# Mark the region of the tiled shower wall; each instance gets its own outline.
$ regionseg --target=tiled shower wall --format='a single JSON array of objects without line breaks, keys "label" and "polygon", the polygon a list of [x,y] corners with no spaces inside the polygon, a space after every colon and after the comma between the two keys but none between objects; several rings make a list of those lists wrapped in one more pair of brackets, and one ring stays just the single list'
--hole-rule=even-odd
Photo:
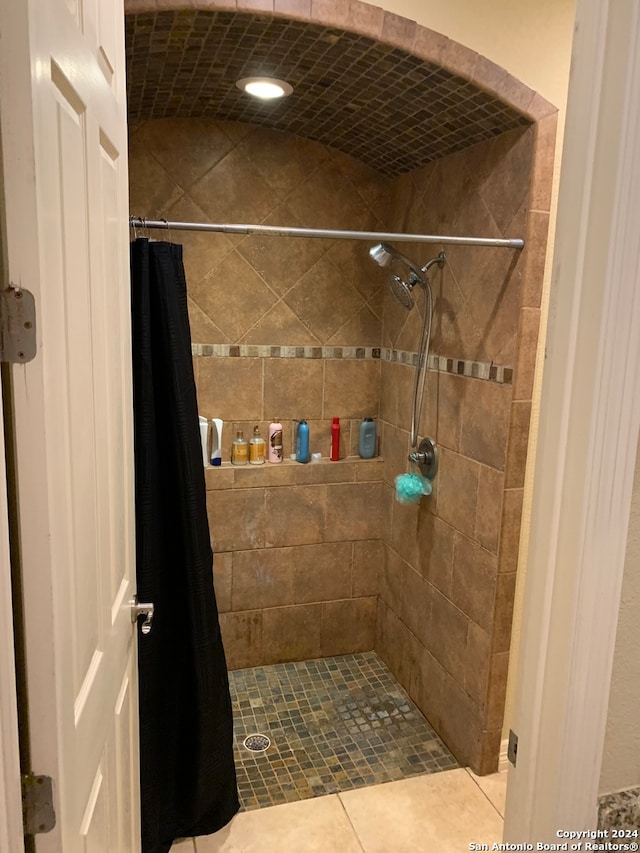
[{"label": "tiled shower wall", "polygon": [[[553,132],[552,123],[514,132],[392,181],[319,144],[247,126],[203,120],[146,122],[134,131],[131,147],[132,213],[178,220],[287,224],[335,228],[528,237],[527,251],[449,248],[446,269],[432,274],[436,304],[432,351],[451,358],[447,372],[430,372],[422,434],[430,433],[441,447],[441,469],[433,496],[408,509],[393,502],[393,477],[406,469],[412,369],[394,358],[397,351],[415,352],[420,315],[393,304],[384,285],[385,275],[368,261],[366,243],[187,233],[170,235],[184,244],[193,341],[203,344],[194,360],[201,414],[225,419],[224,459],[228,459],[233,430],[283,420],[287,455],[292,449],[294,419],[307,418],[311,429],[311,449],[328,453],[331,417],[342,418],[344,460],[338,463],[215,469],[207,472],[208,504],[215,556],[216,587],[230,668],[376,648],[462,761],[485,773],[497,763],[519,527],[546,223],[545,204],[529,192],[529,182]],[[359,420],[367,415],[379,419],[382,460],[354,460]],[[404,251],[422,263],[440,248],[405,246]],[[471,362],[480,363],[478,373],[499,381],[470,378]]]},{"label": "tiled shower wall", "polygon": [[[374,647],[379,567],[382,562],[382,461],[355,459],[360,419],[379,416],[383,273],[368,260],[368,244],[345,241],[178,232],[170,236],[184,245],[192,340],[199,344],[194,362],[200,414],[223,419],[223,467],[207,471],[209,521],[215,553],[215,580],[228,665],[233,668],[369,650]],[[382,226],[378,212],[389,192],[389,182],[351,158],[314,142],[242,124],[204,120],[152,120],[135,128],[130,144],[131,211],[149,218],[374,230]],[[240,428],[248,438],[258,423],[264,437],[272,419],[283,421],[285,463],[237,468],[228,465],[232,438]],[[303,418],[310,424],[310,449],[324,454],[323,463],[304,465],[290,462],[296,420]],[[328,462],[332,417],[341,418],[341,462]]]},{"label": "tiled shower wall", "polygon": [[[430,371],[420,434],[432,436],[438,444],[440,471],[434,482],[434,493],[416,506],[402,506],[394,500],[394,476],[406,466],[413,372],[407,365],[382,362],[381,411],[385,513],[390,519],[380,596],[376,648],[459,759],[481,774],[497,769],[505,694],[526,453],[546,235],[546,195],[531,179],[539,172],[556,124],[550,121],[524,131],[510,132],[396,180],[390,223],[394,229],[412,232],[528,238],[524,253],[503,249],[448,247],[445,270],[431,272],[435,304],[432,350],[445,357],[515,366],[503,373],[504,382],[487,381],[468,375]],[[417,336],[418,311],[409,315],[387,300],[384,313],[383,346],[406,348]],[[424,259],[424,250],[412,248],[413,255]]]}]

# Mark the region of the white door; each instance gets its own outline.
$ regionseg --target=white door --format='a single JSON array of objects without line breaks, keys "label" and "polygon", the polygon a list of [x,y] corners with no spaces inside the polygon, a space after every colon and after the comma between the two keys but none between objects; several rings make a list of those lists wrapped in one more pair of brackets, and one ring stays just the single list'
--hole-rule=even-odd
[{"label": "white door", "polygon": [[128,208],[123,0],[5,0],[0,3],[0,96],[9,275],[12,283],[34,292],[37,308],[37,355],[33,361],[12,367],[13,412],[26,651],[30,752],[33,772],[53,777],[57,826],[49,833],[36,836],[36,851],[130,853],[139,849],[136,641],[128,604],[134,593],[134,502],[127,212]]}]

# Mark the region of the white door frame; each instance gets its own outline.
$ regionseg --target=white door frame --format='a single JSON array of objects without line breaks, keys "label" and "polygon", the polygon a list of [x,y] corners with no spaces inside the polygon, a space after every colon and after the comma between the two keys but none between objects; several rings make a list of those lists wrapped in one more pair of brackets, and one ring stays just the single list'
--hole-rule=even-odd
[{"label": "white door frame", "polygon": [[24,850],[21,803],[20,769],[18,743],[17,705],[15,678],[13,622],[8,523],[8,507],[4,476],[5,466],[5,445],[2,427],[3,401],[0,393],[0,851],[20,853]]},{"label": "white door frame", "polygon": [[578,4],[561,177],[546,357],[537,452],[514,728],[519,738],[517,767],[510,769],[505,822],[506,842],[558,842],[557,831],[596,828],[599,776],[602,757],[640,417],[640,34],[640,0],[579,0]]}]

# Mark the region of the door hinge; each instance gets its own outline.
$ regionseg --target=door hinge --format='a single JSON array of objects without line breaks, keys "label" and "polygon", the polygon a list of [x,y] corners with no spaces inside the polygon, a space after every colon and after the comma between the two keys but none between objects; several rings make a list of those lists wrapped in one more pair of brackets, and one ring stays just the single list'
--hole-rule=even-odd
[{"label": "door hinge", "polygon": [[33,359],[36,354],[36,313],[34,296],[29,290],[11,285],[7,288],[0,290],[0,361],[15,363],[24,363]]},{"label": "door hinge", "polygon": [[517,759],[518,741],[518,735],[511,730],[509,731],[508,748],[507,755],[508,759],[512,764],[515,768]]},{"label": "door hinge", "polygon": [[22,788],[23,825],[25,835],[32,835],[50,832],[55,827],[56,819],[53,803],[53,781],[51,777],[45,776],[37,776],[30,772],[21,776]]}]

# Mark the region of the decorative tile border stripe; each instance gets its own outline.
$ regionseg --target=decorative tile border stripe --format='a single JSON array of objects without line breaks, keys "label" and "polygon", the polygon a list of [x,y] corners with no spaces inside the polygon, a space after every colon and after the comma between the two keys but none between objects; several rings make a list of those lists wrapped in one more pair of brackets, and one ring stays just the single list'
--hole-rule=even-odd
[{"label": "decorative tile border stripe", "polygon": [[343,346],[283,346],[261,345],[222,345],[192,344],[192,356],[283,358],[308,358],[369,359],[381,359],[382,348]]},{"label": "decorative tile border stripe", "polygon": [[[418,360],[418,353],[411,351],[397,350],[389,348],[336,346],[295,346],[200,344],[192,344],[192,356],[197,357],[226,357],[332,359],[357,359],[362,360],[379,359],[394,363],[399,363],[416,366]],[[505,384],[511,384],[513,380],[513,367],[482,362],[453,358],[431,354],[428,359],[428,368],[441,372]]]}]

